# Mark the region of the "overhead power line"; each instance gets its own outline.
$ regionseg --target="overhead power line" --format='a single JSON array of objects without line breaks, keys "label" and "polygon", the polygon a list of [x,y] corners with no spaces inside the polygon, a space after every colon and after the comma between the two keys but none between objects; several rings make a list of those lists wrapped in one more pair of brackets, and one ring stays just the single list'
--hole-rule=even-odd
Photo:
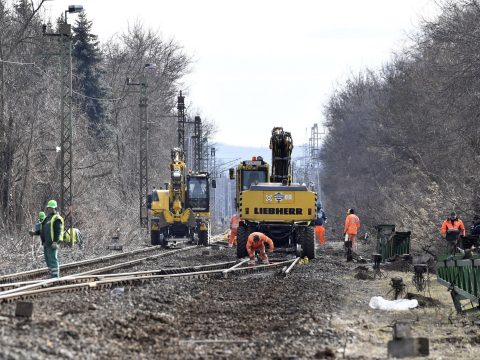
[{"label": "overhead power line", "polygon": [[[55,81],[59,81],[57,79],[47,74],[47,72],[40,67],[34,62],[27,62],[11,61],[0,59],[0,62],[16,65],[23,65],[21,66],[29,65],[41,71],[43,75]],[[118,98],[104,98],[92,97],[76,91],[72,90],[73,93],[79,96],[90,99],[94,100],[103,101],[118,101],[123,99],[122,97]]]},{"label": "overhead power line", "polygon": [[0,62],[11,64],[18,65],[30,65],[35,66],[35,62],[27,63],[15,61],[11,61],[0,59]]}]

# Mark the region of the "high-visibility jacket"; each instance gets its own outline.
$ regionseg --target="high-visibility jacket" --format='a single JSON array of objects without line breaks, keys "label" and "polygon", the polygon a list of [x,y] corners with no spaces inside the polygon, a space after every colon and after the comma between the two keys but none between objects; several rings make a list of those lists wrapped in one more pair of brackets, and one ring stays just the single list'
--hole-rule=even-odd
[{"label": "high-visibility jacket", "polygon": [[345,220],[344,233],[349,234],[356,235],[358,231],[360,228],[360,221],[357,215],[353,214],[348,214]]},{"label": "high-visibility jacket", "polygon": [[64,233],[64,242],[73,245],[77,243],[77,241],[80,241],[80,232],[77,228],[73,228],[73,236],[70,236],[70,229],[66,229]]},{"label": "high-visibility jacket", "polygon": [[[246,247],[248,254],[251,258],[254,256],[255,250],[259,249],[258,250],[262,253],[266,252],[265,251],[265,243],[267,243],[271,252],[272,251],[274,250],[274,244],[272,240],[267,236],[264,234],[260,232],[254,232],[249,235],[249,236],[247,240],[247,244]],[[260,239],[259,241],[254,241],[253,239],[255,235],[259,235]]]},{"label": "high-visibility jacket", "polygon": [[461,220],[457,218],[453,221],[449,218],[443,222],[443,223],[440,230],[443,235],[446,235],[447,231],[450,230],[458,230],[460,233],[460,235],[465,236],[465,227],[462,220]]},{"label": "high-visibility jacket", "polygon": [[232,216],[230,222],[230,229],[232,230],[236,230],[238,228],[240,220],[240,217],[236,214]]},{"label": "high-visibility jacket", "polygon": [[58,213],[54,213],[47,216],[42,224],[42,230],[43,238],[46,244],[49,245],[53,242],[59,242],[63,241],[64,229],[64,219]]}]

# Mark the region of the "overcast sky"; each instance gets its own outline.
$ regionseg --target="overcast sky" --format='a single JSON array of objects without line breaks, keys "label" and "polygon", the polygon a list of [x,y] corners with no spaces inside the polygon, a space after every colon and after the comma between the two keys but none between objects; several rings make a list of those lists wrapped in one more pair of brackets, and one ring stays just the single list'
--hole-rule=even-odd
[{"label": "overcast sky", "polygon": [[[53,0],[45,5],[46,15],[56,18],[70,5],[83,5],[89,19],[93,21],[93,30],[104,42],[117,32],[125,31],[129,24],[139,21],[150,28],[157,29],[167,38],[175,38],[195,60],[192,73],[185,79],[187,102],[200,109],[202,117],[213,121],[219,126],[216,141],[235,145],[268,146],[271,130],[275,126],[281,126],[292,133],[294,144],[299,145],[305,141],[312,125],[323,121],[323,108],[333,91],[349,77],[367,67],[377,69],[391,58],[392,52],[408,45],[408,35],[414,31],[422,18],[432,19],[439,10],[433,0],[289,0],[134,0]],[[75,15],[70,15],[69,22],[74,22]]]}]

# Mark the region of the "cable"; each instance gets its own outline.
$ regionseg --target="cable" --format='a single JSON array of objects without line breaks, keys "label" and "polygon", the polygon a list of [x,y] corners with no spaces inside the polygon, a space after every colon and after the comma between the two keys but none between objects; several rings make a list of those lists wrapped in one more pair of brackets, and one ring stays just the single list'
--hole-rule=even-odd
[{"label": "cable", "polygon": [[82,97],[95,100],[104,101],[118,101],[124,99],[122,98],[103,98],[91,97],[73,90],[72,91],[72,92]]},{"label": "cable", "polygon": [[0,62],[11,64],[20,65],[31,65],[35,66],[35,65],[34,61],[33,63],[26,63],[13,61],[9,61],[1,59],[0,58]]},{"label": "cable", "polygon": [[[124,99],[122,98],[101,98],[91,97],[81,93],[74,90],[72,90],[72,93],[74,93],[79,96],[90,99],[102,101],[118,101]],[[37,69],[42,72],[42,75],[46,76],[46,77],[51,79],[54,81],[59,82],[59,80],[58,79],[51,76],[44,70],[40,67],[34,63],[33,62],[33,66]]]}]

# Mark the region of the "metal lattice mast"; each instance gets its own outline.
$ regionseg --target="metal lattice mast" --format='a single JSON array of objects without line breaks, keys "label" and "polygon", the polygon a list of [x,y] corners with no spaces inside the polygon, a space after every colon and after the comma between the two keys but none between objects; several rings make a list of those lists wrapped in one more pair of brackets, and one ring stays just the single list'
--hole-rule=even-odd
[{"label": "metal lattice mast", "polygon": [[194,125],[194,134],[191,139],[194,139],[194,150],[195,154],[194,163],[194,171],[198,172],[202,171],[201,166],[202,168],[202,137],[201,120],[200,116],[195,116]]},{"label": "metal lattice mast", "polygon": [[61,90],[60,88],[61,105],[60,110],[61,132],[61,139],[60,148],[61,152],[60,197],[60,211],[63,215],[65,220],[65,228],[69,230],[71,235],[73,232],[73,214],[74,210],[73,197],[73,128],[72,105],[72,39],[71,26],[67,21],[67,13],[78,13],[84,10],[82,5],[69,5],[68,9],[64,13],[64,21],[58,25],[58,33],[47,33],[47,25],[42,26],[44,36],[51,36],[59,38],[59,48],[60,62]]},{"label": "metal lattice mast", "polygon": [[148,228],[147,198],[148,194],[148,114],[147,109],[148,105],[147,90],[147,85],[145,75],[143,75],[140,85],[139,114],[139,142],[140,152],[139,156],[140,174],[140,187],[139,191],[140,207],[140,223],[142,228]]},{"label": "metal lattice mast", "polygon": [[61,50],[60,54],[61,90],[61,110],[60,114],[61,118],[61,181],[60,210],[64,217],[65,221],[65,228],[70,230],[70,234],[73,227],[73,132],[72,109],[72,64],[71,41],[71,26],[65,22],[59,25],[59,32],[61,36],[61,41],[60,46]]},{"label": "metal lattice mast", "polygon": [[[216,183],[216,149],[212,146],[210,150],[211,164],[211,168],[210,173],[211,179],[213,179]],[[212,218],[216,219],[217,218],[216,209],[216,193],[215,188],[212,188],[211,195],[211,203],[215,205],[211,208]]]},{"label": "metal lattice mast", "polygon": [[186,159],[187,157],[185,145],[185,125],[186,121],[185,114],[185,108],[184,95],[183,97],[181,90],[179,97],[178,95],[177,108],[178,124],[177,128],[178,138],[178,147],[184,151],[185,157]]}]

